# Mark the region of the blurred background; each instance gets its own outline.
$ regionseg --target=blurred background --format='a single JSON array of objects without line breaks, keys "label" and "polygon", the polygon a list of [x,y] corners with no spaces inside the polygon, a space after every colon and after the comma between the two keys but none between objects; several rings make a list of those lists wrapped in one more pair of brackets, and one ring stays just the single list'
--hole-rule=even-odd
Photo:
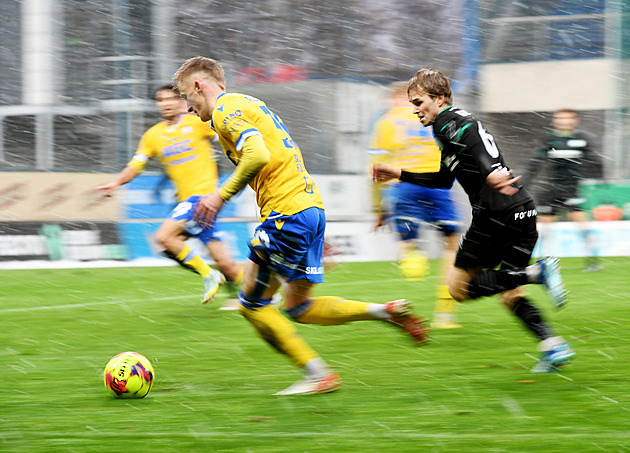
[{"label": "blurred background", "polygon": [[[355,231],[364,232],[370,216],[367,147],[372,126],[385,107],[385,88],[391,81],[408,79],[421,67],[434,67],[453,79],[456,105],[472,110],[494,136],[515,173],[523,169],[540,146],[541,137],[550,131],[551,112],[562,107],[580,111],[580,126],[603,161],[603,171],[587,190],[591,205],[613,204],[630,219],[630,190],[625,179],[630,178],[630,69],[630,3],[626,0],[536,0],[525,2],[494,0],[272,0],[236,3],[214,0],[3,0],[0,6],[0,159],[0,260],[74,258],[135,258],[152,255],[150,245],[139,251],[131,250],[129,235],[149,236],[159,217],[167,214],[172,197],[167,186],[158,186],[160,167],[153,163],[145,179],[134,181],[120,200],[104,201],[92,189],[121,170],[131,157],[143,132],[159,120],[152,90],[168,81],[186,58],[201,54],[221,61],[226,71],[229,90],[259,96],[283,119],[302,150],[307,167],[322,187],[330,220],[338,223],[336,237],[350,259],[388,258],[388,254],[374,254]],[[247,193],[228,214],[240,220],[256,217]],[[231,171],[226,159],[217,153],[222,174]],[[53,254],[50,230],[57,231],[57,254]],[[67,252],[73,243],[82,252]]]}]

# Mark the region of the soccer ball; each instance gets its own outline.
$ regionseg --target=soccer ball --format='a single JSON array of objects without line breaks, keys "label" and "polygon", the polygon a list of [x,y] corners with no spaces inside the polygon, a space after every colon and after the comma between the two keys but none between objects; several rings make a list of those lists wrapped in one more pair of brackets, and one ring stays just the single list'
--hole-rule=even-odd
[{"label": "soccer ball", "polygon": [[142,398],[146,396],[152,388],[154,376],[154,371],[152,366],[148,359],[140,353],[134,352],[123,352],[113,357],[108,363],[105,368],[104,375],[104,382],[107,389],[114,398]]}]

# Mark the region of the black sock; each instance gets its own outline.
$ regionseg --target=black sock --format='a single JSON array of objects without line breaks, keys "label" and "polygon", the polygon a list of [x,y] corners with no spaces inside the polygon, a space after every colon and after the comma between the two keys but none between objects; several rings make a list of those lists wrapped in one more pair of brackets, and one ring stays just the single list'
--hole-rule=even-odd
[{"label": "black sock", "polygon": [[519,269],[517,270],[485,270],[475,275],[471,280],[468,287],[468,292],[470,299],[474,299],[489,296],[509,290],[528,283],[528,278],[525,269]]},{"label": "black sock", "polygon": [[553,336],[550,328],[543,319],[541,313],[538,308],[533,305],[527,298],[522,297],[515,302],[512,309],[512,313],[521,320],[525,327],[529,330],[541,341]]}]

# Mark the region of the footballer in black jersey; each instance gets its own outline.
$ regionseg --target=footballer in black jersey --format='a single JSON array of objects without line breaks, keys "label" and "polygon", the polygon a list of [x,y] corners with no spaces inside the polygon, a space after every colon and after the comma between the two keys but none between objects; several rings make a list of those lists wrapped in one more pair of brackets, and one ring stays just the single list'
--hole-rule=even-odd
[{"label": "footballer in black jersey", "polygon": [[500,293],[501,300],[541,342],[539,348],[544,354],[532,371],[550,371],[569,361],[574,354],[569,345],[560,337],[554,335],[539,309],[525,296],[522,285],[536,283],[545,285],[555,307],[562,307],[566,302],[566,292],[555,259],[545,258],[529,266],[529,262],[538,237],[536,226],[537,211],[531,196],[519,183],[520,177],[513,176],[493,138],[478,120],[469,113],[452,105],[452,94],[449,81],[441,72],[430,69],[421,69],[409,81],[408,96],[422,125],[431,127],[441,151],[441,167],[437,173],[413,173],[379,164],[372,165],[372,177],[376,180],[397,179],[430,187],[450,188],[456,178],[467,194],[473,211],[472,223],[462,238],[455,260],[448,277],[449,290],[453,298],[460,302]]},{"label": "footballer in black jersey", "polygon": [[493,212],[502,212],[513,209],[532,201],[531,195],[519,185],[507,184],[508,190],[498,191],[488,183],[487,178],[492,173],[509,178],[510,172],[493,138],[471,114],[464,110],[451,106],[445,106],[438,114],[432,124],[434,136],[442,152],[441,171],[437,173],[412,174],[404,172],[400,179],[425,185],[442,185],[449,188],[456,178],[468,195],[474,214],[483,209]]},{"label": "footballer in black jersey", "polygon": [[539,214],[544,215],[555,215],[568,212],[581,211],[581,204],[584,200],[579,198],[579,184],[584,178],[601,176],[601,161],[591,148],[587,137],[582,133],[576,130],[579,120],[577,112],[569,109],[562,109],[554,113],[552,123],[554,129],[551,134],[545,137],[543,145],[536,153],[527,171],[528,175],[535,176],[543,165],[548,171],[548,180],[543,182],[546,189],[539,199]]},{"label": "footballer in black jersey", "polygon": [[[549,175],[548,181],[537,179],[537,183],[544,187],[539,198],[539,223],[547,223],[555,221],[558,216],[567,214],[568,220],[579,224],[587,255],[585,259],[584,271],[597,271],[602,269],[597,254],[597,249],[593,233],[588,226],[589,214],[581,208],[585,200],[580,197],[579,190],[580,181],[588,177],[600,177],[602,173],[601,161],[597,155],[593,152],[585,135],[575,129],[580,122],[577,112],[570,109],[561,109],[554,113],[552,121],[553,133],[545,139],[543,147],[538,151],[530,164],[527,172],[530,177],[537,176],[538,171],[544,164]],[[547,238],[546,230],[541,228],[541,239],[543,243]]]}]

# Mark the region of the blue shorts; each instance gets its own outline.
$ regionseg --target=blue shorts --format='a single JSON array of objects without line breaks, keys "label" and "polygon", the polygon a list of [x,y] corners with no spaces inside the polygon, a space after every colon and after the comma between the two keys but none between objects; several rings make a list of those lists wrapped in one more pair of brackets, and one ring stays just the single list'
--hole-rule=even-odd
[{"label": "blue shorts", "polygon": [[204,196],[192,196],[177,204],[177,205],[170,213],[169,218],[178,221],[184,221],[183,228],[188,236],[195,237],[202,241],[204,245],[211,241],[222,241],[221,237],[223,233],[219,223],[215,221],[213,225],[208,228],[203,228],[196,223],[194,219],[194,210],[195,204]]},{"label": "blue shorts", "polygon": [[323,253],[325,228],[326,224],[325,211],[316,207],[312,207],[293,215],[283,215],[272,211],[266,220],[255,229],[254,235],[249,244],[250,252],[249,259],[257,264],[283,276],[289,281],[301,279],[305,279],[312,283],[320,283],[324,281]]},{"label": "blue shorts", "polygon": [[451,199],[449,189],[439,189],[426,187],[411,183],[399,182],[388,191],[388,196],[393,207],[393,219],[396,230],[401,236],[404,241],[418,238],[418,228],[421,221],[435,225],[446,235],[452,234],[459,230],[459,220],[453,203]]}]

